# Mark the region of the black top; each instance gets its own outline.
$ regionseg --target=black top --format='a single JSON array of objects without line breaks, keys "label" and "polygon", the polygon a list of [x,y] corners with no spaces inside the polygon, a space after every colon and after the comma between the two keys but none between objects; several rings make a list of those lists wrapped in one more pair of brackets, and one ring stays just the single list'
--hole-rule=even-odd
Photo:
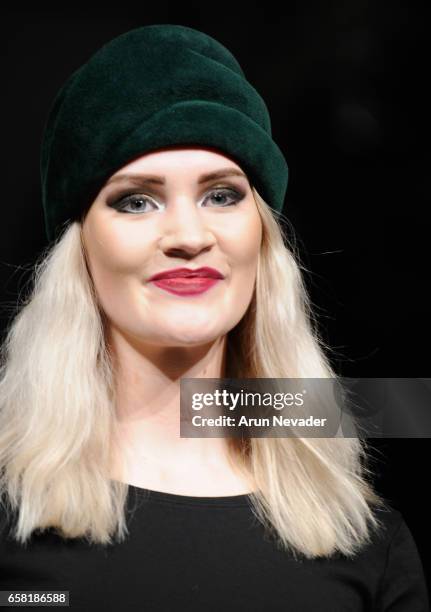
[{"label": "black top", "polygon": [[423,568],[414,540],[400,512],[394,509],[378,512],[386,528],[374,535],[372,541],[353,560],[337,554],[329,559],[297,560],[276,547],[252,513],[249,496],[197,497],[154,491],[129,485],[127,513],[130,536],[122,543],[107,547],[89,544],[84,539],[64,540],[52,530],[34,532],[26,550],[3,531],[0,538],[0,590],[68,590],[70,608],[91,612],[99,608],[108,611],[134,610],[160,612],[179,610],[206,612],[268,612],[272,611],[325,612],[430,612]]}]

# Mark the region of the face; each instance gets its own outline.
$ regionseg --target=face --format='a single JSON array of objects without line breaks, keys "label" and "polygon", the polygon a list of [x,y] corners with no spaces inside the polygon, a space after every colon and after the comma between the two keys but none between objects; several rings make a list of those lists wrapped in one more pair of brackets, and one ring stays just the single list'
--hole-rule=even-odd
[{"label": "face", "polygon": [[[262,235],[262,225],[247,177],[229,172],[243,173],[239,165],[216,149],[170,147],[151,152],[133,160],[108,179],[89,209],[81,228],[89,267],[99,301],[109,323],[136,340],[160,346],[188,346],[210,342],[226,334],[241,320],[252,298]],[[210,281],[206,279],[167,282],[162,286],[150,280],[153,275],[176,268],[198,269],[202,267],[211,267],[223,275],[222,279]],[[221,170],[224,176],[203,179],[207,175]],[[151,174],[152,182],[144,178]]]}]

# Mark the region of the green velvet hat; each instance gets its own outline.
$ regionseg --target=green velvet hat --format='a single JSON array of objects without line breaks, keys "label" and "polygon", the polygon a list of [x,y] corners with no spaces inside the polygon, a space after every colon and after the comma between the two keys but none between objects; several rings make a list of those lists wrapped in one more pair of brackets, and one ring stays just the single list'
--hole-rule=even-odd
[{"label": "green velvet hat", "polygon": [[136,157],[159,148],[182,144],[215,147],[235,161],[247,175],[250,183],[274,210],[282,211],[288,178],[288,167],[282,152],[272,138],[270,116],[264,100],[248,81],[238,62],[229,50],[209,35],[189,27],[169,24],[156,24],[136,28],[122,34],[105,44],[83,65],[74,71],[58,92],[49,111],[42,138],[40,165],[45,226],[48,240],[56,239],[70,222],[81,218],[111,175]]}]

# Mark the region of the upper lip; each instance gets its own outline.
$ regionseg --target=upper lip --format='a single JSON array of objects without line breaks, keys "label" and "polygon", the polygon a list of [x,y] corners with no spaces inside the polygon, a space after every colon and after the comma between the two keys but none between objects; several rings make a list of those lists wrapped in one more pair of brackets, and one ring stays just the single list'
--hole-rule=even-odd
[{"label": "upper lip", "polygon": [[206,277],[210,278],[223,279],[224,275],[220,272],[214,268],[208,267],[202,267],[195,269],[181,267],[163,271],[156,274],[152,276],[149,280],[151,281],[161,279],[180,277]]}]

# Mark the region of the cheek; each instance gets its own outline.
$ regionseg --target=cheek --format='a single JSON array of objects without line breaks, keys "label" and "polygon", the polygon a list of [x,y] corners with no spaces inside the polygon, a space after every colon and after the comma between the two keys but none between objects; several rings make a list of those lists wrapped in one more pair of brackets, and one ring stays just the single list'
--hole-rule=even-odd
[{"label": "cheek", "polygon": [[127,273],[137,268],[142,259],[142,239],[133,243],[131,234],[120,230],[114,226],[116,224],[100,223],[91,223],[87,229],[86,242],[88,245],[87,252],[91,267],[94,272],[95,276],[107,278],[112,275],[119,275]]},{"label": "cheek", "polygon": [[133,287],[132,279],[140,278],[142,271],[142,248],[133,247],[124,237],[100,232],[92,232],[90,246],[87,250],[87,258],[92,278],[100,304],[106,312],[126,305],[132,298],[131,292]]},{"label": "cheek", "polygon": [[255,282],[262,237],[262,228],[260,218],[252,216],[249,223],[244,224],[236,233],[231,236],[229,240],[224,242],[224,248],[225,252],[228,256],[232,272],[231,283],[231,289],[229,293],[229,298],[231,302],[231,307],[236,311],[244,311],[248,306],[252,298]]},{"label": "cheek", "polygon": [[223,232],[221,240],[224,249],[229,255],[232,265],[245,275],[254,273],[256,269],[262,238],[262,224],[257,211],[244,220],[240,220],[237,224],[233,223]]}]

